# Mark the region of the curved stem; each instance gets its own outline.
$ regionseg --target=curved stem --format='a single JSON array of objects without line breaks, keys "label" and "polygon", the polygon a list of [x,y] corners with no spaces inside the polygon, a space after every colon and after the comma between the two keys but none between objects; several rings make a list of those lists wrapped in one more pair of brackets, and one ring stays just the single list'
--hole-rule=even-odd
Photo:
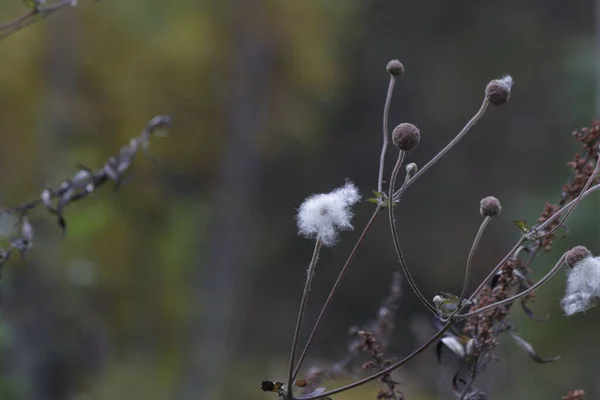
[{"label": "curved stem", "polygon": [[544,284],[550,279],[562,268],[565,257],[565,255],[563,255],[551,270],[541,279],[535,284],[529,288],[511,297],[483,307],[471,312],[463,314],[458,314],[455,316],[457,320],[462,320],[482,313],[494,308],[507,304],[511,303],[517,300],[530,294],[536,290]]},{"label": "curved stem", "polygon": [[383,178],[384,165],[387,147],[389,142],[388,127],[388,118],[390,105],[394,87],[396,78],[394,75],[390,75],[390,79],[385,103],[384,107],[383,120],[383,143],[380,157],[380,161],[377,190],[380,194],[382,192]]},{"label": "curved stem", "polygon": [[445,334],[449,330],[453,323],[452,321],[449,321],[435,334],[431,338],[412,353],[401,360],[386,368],[370,376],[353,383],[315,396],[303,397],[302,400],[314,400],[323,398],[349,390],[363,385],[390,373],[399,367],[405,364],[428,348]]},{"label": "curved stem", "polygon": [[[515,254],[524,242],[528,241],[528,235],[524,234],[514,246],[481,283],[477,289],[473,293],[468,300],[473,300],[507,260]],[[571,201],[561,209],[554,214],[547,220],[536,228],[542,230],[563,213],[571,209],[577,205],[578,201],[586,197],[600,188],[600,184],[597,184],[584,191],[575,199]]]},{"label": "curved stem", "polygon": [[482,118],[489,104],[486,96],[480,108],[474,116],[468,122],[458,134],[455,138],[451,141],[423,167],[418,170],[412,178],[408,181],[406,185],[393,195],[393,200],[399,200],[402,192],[406,189],[441,158],[464,137],[467,132]]},{"label": "curved stem", "polygon": [[[549,231],[535,237],[540,238],[550,235],[559,229],[566,221],[570,215],[584,196],[586,192],[593,182],[597,176],[600,171],[600,162],[597,161],[596,166],[593,172],[590,176],[585,185],[578,196],[572,201],[573,204],[568,209],[565,216],[559,224]],[[548,221],[544,221],[546,222],[544,226],[547,226]],[[540,229],[538,226],[538,230]]]},{"label": "curved stem", "polygon": [[[419,299],[429,310],[435,314],[437,314],[435,307],[426,299],[417,286],[409,270],[401,249],[395,224],[394,209],[394,204],[390,198],[388,200],[389,219],[392,237],[401,268],[411,288]],[[390,180],[390,186],[389,193],[393,193],[396,179],[404,158],[404,152],[400,151],[397,162],[392,172]]]},{"label": "curved stem", "polygon": [[572,200],[554,214],[547,220],[539,226],[538,225],[537,230],[542,230],[557,218],[563,213],[573,208],[578,202],[580,197],[582,199],[586,197],[590,194],[599,189],[600,189],[600,183],[591,187],[585,191],[582,191],[583,194],[580,194],[577,198]]},{"label": "curved stem", "polygon": [[300,330],[306,307],[307,301],[312,279],[313,279],[320,250],[322,243],[319,237],[317,238],[314,249],[312,258],[308,267],[307,276],[299,310],[291,349],[288,379],[288,399],[292,400],[293,396],[292,394],[293,378],[293,371],[295,360],[295,356],[298,343]]},{"label": "curved stem", "polygon": [[513,247],[505,256],[494,268],[471,295],[468,300],[472,301],[493,277],[496,273],[502,266],[527,239],[523,235],[519,240]]},{"label": "curved stem", "polygon": [[469,253],[466,266],[465,277],[463,285],[457,306],[457,310],[459,310],[465,297],[467,289],[469,284],[471,267],[472,267],[472,261],[476,250],[481,239],[483,233],[490,221],[492,217],[487,216],[482,222],[474,240]]},{"label": "curved stem", "polygon": [[378,215],[383,208],[383,205],[378,204],[374,211],[374,212],[357,241],[350,253],[337,278],[319,314],[303,350],[298,360],[298,363],[292,375],[292,380],[294,380],[298,374],[302,364],[313,340],[326,311],[338,289],[349,267],[354,259],[356,254],[374,223]]}]

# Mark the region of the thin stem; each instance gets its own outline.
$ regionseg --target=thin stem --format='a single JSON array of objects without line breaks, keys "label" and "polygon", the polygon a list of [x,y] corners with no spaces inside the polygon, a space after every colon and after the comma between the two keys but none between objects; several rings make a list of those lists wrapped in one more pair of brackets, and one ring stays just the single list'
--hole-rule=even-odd
[{"label": "thin stem", "polygon": [[[543,230],[547,226],[557,218],[564,212],[574,207],[578,201],[579,195],[577,198],[572,200],[564,206],[554,214],[547,220],[536,228],[539,231]],[[599,189],[600,189],[600,183],[591,187],[580,195],[582,199],[586,197],[590,194]]]},{"label": "thin stem", "polygon": [[[415,282],[409,270],[401,249],[395,223],[394,210],[394,205],[390,198],[388,202],[389,220],[392,237],[401,268],[411,288],[419,299],[429,310],[435,314],[437,314],[436,309],[425,297],[421,292]],[[396,180],[404,158],[404,152],[400,151],[397,162],[392,172],[390,183],[389,193],[393,193]]]},{"label": "thin stem", "polygon": [[529,288],[511,297],[483,307],[471,312],[464,314],[459,314],[454,317],[459,320],[465,319],[482,313],[494,308],[501,306],[505,304],[509,304],[517,300],[530,294],[536,290],[544,284],[550,279],[562,268],[565,257],[565,255],[563,255],[551,270],[542,278],[535,284]]},{"label": "thin stem", "polygon": [[522,236],[519,240],[513,247],[505,256],[494,268],[471,295],[468,300],[472,301],[493,277],[496,273],[503,265],[523,243],[527,240],[525,236]]},{"label": "thin stem", "polygon": [[371,217],[350,253],[337,278],[319,314],[304,348],[298,360],[298,363],[293,373],[292,380],[296,378],[307,353],[314,338],[325,313],[333,298],[340,286],[342,281],[358,250],[364,241],[367,235],[374,223],[378,215],[383,208],[383,204],[378,204]]},{"label": "thin stem", "polygon": [[411,175],[407,169],[403,183],[403,185],[397,191],[398,194],[399,192],[398,200],[392,202],[395,204],[399,203],[399,199],[400,199],[411,177]]},{"label": "thin stem", "polygon": [[[591,174],[584,187],[579,194],[573,201],[573,205],[569,208],[561,222],[556,226],[552,229],[550,231],[546,232],[536,238],[539,238],[550,235],[559,229],[566,221],[570,215],[584,196],[586,192],[593,182],[597,176],[600,171],[600,162],[597,161],[596,166],[592,174]],[[544,226],[547,226],[548,222],[547,220]],[[538,226],[538,230],[540,229]]]},{"label": "thin stem", "polygon": [[299,310],[291,349],[289,370],[288,389],[288,399],[292,400],[293,396],[292,394],[293,378],[293,371],[295,360],[295,356],[298,344],[300,330],[306,307],[306,305],[311,284],[318,259],[319,254],[322,243],[319,237],[317,238],[314,249],[311,261],[308,267],[307,277],[303,293]]},{"label": "thin stem", "polygon": [[389,142],[388,127],[388,117],[391,100],[396,79],[395,76],[390,74],[390,79],[385,103],[384,107],[383,118],[383,143],[380,158],[380,162],[378,180],[378,192],[381,193],[382,192],[383,178],[384,165],[387,147]]},{"label": "thin stem", "polygon": [[412,353],[401,360],[386,368],[368,377],[362,379],[353,383],[315,396],[303,397],[302,400],[316,400],[356,388],[392,372],[399,367],[405,364],[412,359],[423,352],[444,335],[452,326],[453,322],[449,321],[435,334],[431,338]]},{"label": "thin stem", "polygon": [[[520,248],[522,244],[528,240],[528,235],[524,234],[514,246],[481,283],[477,289],[471,295],[468,300],[473,300],[508,259],[514,255],[516,251]],[[574,199],[554,214],[547,220],[539,226],[538,225],[537,230],[542,230],[563,213],[577,205],[578,202],[600,188],[600,184],[597,184],[584,191],[583,190],[578,198]]]},{"label": "thin stem", "polygon": [[462,301],[464,300],[469,283],[473,257],[480,241],[483,233],[490,221],[492,217],[488,216],[483,220],[477,233],[469,253],[466,266],[465,277],[463,285],[457,306],[457,310],[461,309]]},{"label": "thin stem", "polygon": [[472,369],[470,379],[468,383],[466,383],[461,396],[459,400],[465,400],[467,395],[470,391],[470,389],[474,382],[476,378],[476,372],[477,364],[476,362],[473,366],[472,364]]},{"label": "thin stem", "polygon": [[406,185],[393,195],[394,201],[399,200],[402,192],[406,189],[441,158],[464,137],[467,132],[482,118],[489,104],[486,96],[478,112],[472,117],[455,138],[451,141],[423,167],[418,170],[412,178],[408,181]]}]

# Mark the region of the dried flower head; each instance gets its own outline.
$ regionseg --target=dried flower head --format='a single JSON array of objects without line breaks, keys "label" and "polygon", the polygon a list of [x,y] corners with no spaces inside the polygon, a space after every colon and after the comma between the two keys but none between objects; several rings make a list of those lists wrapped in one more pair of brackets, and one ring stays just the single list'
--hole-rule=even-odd
[{"label": "dried flower head", "polygon": [[407,151],[411,150],[417,146],[420,140],[420,131],[415,125],[408,123],[402,123],[394,128],[392,136],[393,144],[400,150]]},{"label": "dried flower head", "polygon": [[401,76],[404,72],[404,67],[402,63],[400,61],[396,60],[392,60],[387,64],[386,68],[387,72],[394,76]]},{"label": "dried flower head", "polygon": [[297,222],[300,235],[310,238],[320,239],[325,246],[331,246],[335,244],[337,240],[337,235],[339,230],[349,230],[353,229],[351,222],[352,214],[350,207],[360,200],[360,195],[358,190],[352,182],[346,181],[345,185],[329,193],[313,195],[306,199],[299,208],[297,216]]},{"label": "dried flower head", "polygon": [[567,284],[565,296],[561,302],[561,304],[566,315],[570,315],[587,310],[595,305],[595,298],[600,296],[600,257],[595,257],[588,256],[573,264],[572,268],[567,271]]},{"label": "dried flower head", "polygon": [[502,208],[500,202],[496,197],[492,196],[484,197],[480,202],[480,211],[481,215],[487,217],[491,217],[496,216],[500,214]]},{"label": "dried flower head", "polygon": [[513,80],[510,75],[506,75],[499,79],[493,80],[487,85],[485,93],[486,93],[486,97],[490,104],[495,106],[499,106],[505,104],[509,100],[510,96],[510,92],[513,85]]},{"label": "dried flower head", "polygon": [[577,246],[572,249],[566,253],[565,260],[566,265],[572,269],[576,264],[585,259],[592,256],[591,252],[584,246]]}]

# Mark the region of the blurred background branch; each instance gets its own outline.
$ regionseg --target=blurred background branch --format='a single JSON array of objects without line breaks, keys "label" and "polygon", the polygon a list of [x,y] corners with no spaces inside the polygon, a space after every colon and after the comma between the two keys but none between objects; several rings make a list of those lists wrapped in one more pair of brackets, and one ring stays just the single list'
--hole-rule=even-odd
[{"label": "blurred background branch", "polygon": [[78,0],[60,0],[53,2],[46,2],[46,0],[22,0],[30,10],[18,17],[8,22],[0,23],[0,40],[5,38],[30,25],[40,19],[46,18],[46,17],[59,10],[69,6],[73,7],[78,4]]},{"label": "blurred background branch", "polygon": [[[75,202],[68,209],[68,236],[61,240],[53,219],[27,214],[35,229],[35,250],[3,270],[0,330],[0,399],[39,400],[28,389],[69,399],[152,400],[195,398],[256,400],[270,398],[256,387],[267,376],[283,380],[293,327],[280,321],[295,313],[311,245],[296,236],[295,210],[310,193],[326,192],[350,177],[365,194],[373,190],[381,145],[380,122],[388,76],[384,67],[391,58],[402,59],[407,71],[398,81],[389,123],[412,122],[422,130],[422,141],[408,161],[421,165],[447,143],[479,104],[486,82],[509,71],[516,80],[515,93],[501,111],[492,110],[451,154],[412,186],[398,210],[399,233],[406,241],[403,248],[426,297],[432,298],[438,290],[460,293],[465,258],[480,217],[476,210],[480,198],[492,194],[503,200],[503,214],[488,232],[473,263],[472,282],[479,282],[520,236],[510,219],[536,220],[541,206],[571,174],[565,164],[578,148],[570,133],[598,116],[594,109],[597,47],[595,43],[593,2],[549,0],[494,2],[383,2],[348,0],[235,1],[231,0],[132,0],[83,3],[70,11],[68,6],[0,43],[0,189],[0,204],[7,208],[46,186],[56,189],[82,159],[89,167],[102,165],[148,117],[164,111],[176,120],[178,138],[152,149],[167,167],[136,162],[136,178],[118,196]],[[557,302],[565,287],[559,278],[539,293],[532,307],[538,315],[552,314],[545,323],[513,322],[541,354],[561,354],[562,360],[536,369],[514,344],[498,346],[503,361],[490,363],[492,379],[476,382],[494,398],[520,398],[523,392],[540,399],[558,398],[572,388],[585,388],[589,398],[599,397],[596,308],[583,317],[563,318]],[[346,355],[347,329],[369,319],[389,287],[389,278],[396,264],[387,225],[376,224],[326,317],[305,365],[326,366]],[[396,373],[408,400],[446,399],[455,368],[439,367],[432,353]],[[385,355],[403,356],[424,339],[415,332],[429,332],[420,304],[406,291],[396,315],[396,326]],[[335,250],[324,252],[313,285],[306,325],[309,329],[323,300],[358,233],[346,233]],[[581,243],[597,255],[599,210],[591,200],[582,204],[569,223],[579,228],[556,246],[556,253]],[[23,14],[23,3],[17,0],[0,2],[2,21]],[[357,205],[355,226],[363,226],[372,211],[370,203]],[[349,400],[372,398],[377,389],[372,385],[343,396]]]}]

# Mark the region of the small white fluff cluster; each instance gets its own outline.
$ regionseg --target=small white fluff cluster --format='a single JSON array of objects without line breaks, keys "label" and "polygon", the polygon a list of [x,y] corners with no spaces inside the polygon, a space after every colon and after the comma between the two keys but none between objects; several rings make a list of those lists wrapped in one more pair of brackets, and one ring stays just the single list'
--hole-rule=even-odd
[{"label": "small white fluff cluster", "polygon": [[585,311],[595,305],[595,298],[600,296],[600,257],[587,257],[577,263],[568,271],[566,292],[561,304],[566,315],[572,315],[579,312]]},{"label": "small white fluff cluster", "polygon": [[514,81],[512,77],[509,75],[507,74],[498,80],[502,83],[510,90],[512,87],[514,83]]},{"label": "small white fluff cluster", "polygon": [[297,218],[297,222],[299,234],[308,238],[313,238],[320,239],[325,246],[333,246],[337,241],[337,235],[340,230],[353,230],[351,223],[352,214],[350,207],[360,200],[361,197],[357,188],[352,182],[346,181],[345,185],[329,193],[312,195],[303,202],[298,211]]}]

